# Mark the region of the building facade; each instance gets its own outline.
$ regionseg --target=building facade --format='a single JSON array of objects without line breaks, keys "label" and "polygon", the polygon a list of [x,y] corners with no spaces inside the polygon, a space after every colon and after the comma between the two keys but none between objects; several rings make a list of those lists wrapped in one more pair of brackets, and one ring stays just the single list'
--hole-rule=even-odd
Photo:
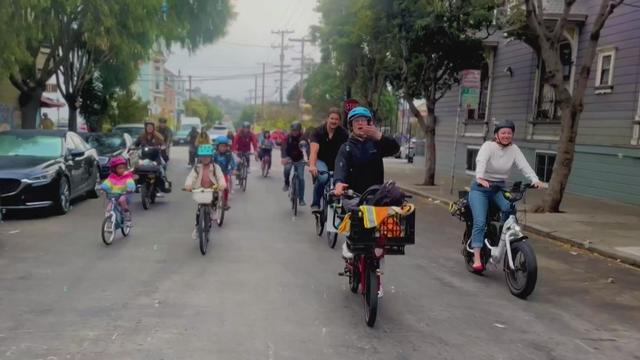
[{"label": "building facade", "polygon": [[[640,205],[640,102],[640,8],[620,6],[610,18],[603,29],[584,100],[585,108],[580,120],[573,169],[566,192]],[[501,34],[486,42],[486,61],[481,70],[481,86],[477,109],[468,108],[462,111],[455,169],[458,176],[466,176],[471,180],[475,170],[475,156],[480,145],[493,136],[492,130],[494,122],[506,119],[514,120],[517,128],[515,141],[543,181],[548,181],[552,173],[560,130],[560,115],[552,89],[541,81],[544,66],[530,46]],[[567,89],[574,91],[577,70],[587,46],[600,0],[583,1],[582,8],[573,8],[568,30],[560,47],[564,66],[563,71]],[[447,175],[452,164],[453,145],[459,89],[453,88],[436,106],[437,125],[438,173]],[[550,7],[546,12],[552,17],[554,9]],[[562,7],[557,7],[554,11],[561,11]]]}]

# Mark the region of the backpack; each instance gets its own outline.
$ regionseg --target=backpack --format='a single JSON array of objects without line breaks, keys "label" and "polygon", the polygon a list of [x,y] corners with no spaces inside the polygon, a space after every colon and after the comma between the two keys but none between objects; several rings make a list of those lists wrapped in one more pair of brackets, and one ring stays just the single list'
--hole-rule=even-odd
[{"label": "backpack", "polygon": [[372,201],[372,205],[377,206],[402,206],[406,199],[406,195],[393,181],[389,181],[380,186],[380,187],[373,197]]}]

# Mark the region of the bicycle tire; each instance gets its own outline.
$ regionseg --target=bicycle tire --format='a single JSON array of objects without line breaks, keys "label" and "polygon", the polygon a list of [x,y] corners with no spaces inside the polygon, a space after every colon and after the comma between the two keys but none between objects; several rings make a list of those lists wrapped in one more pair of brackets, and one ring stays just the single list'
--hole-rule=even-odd
[{"label": "bicycle tire", "polygon": [[292,191],[291,194],[292,209],[294,218],[296,215],[297,217],[298,203],[298,191],[297,186],[298,188],[297,181],[297,177],[298,176],[294,175],[291,186]]},{"label": "bicycle tire", "polygon": [[[115,214],[111,213],[109,215],[105,216],[105,217],[102,223],[101,231],[101,235],[103,243],[108,246],[111,245],[115,237],[115,232],[114,215]],[[110,230],[110,235],[106,235],[107,229],[108,226]]]},{"label": "bicycle tire", "polygon": [[377,316],[378,304],[378,299],[379,279],[377,275],[376,270],[371,267],[366,265],[365,270],[366,274],[365,279],[363,298],[365,315],[365,320],[368,327],[373,327],[376,321]]},{"label": "bicycle tire", "polygon": [[207,219],[210,223],[210,215],[208,209],[204,206],[200,210],[198,225],[198,231],[199,245],[201,253],[204,256],[207,252],[209,239],[208,238]]},{"label": "bicycle tire", "polygon": [[321,202],[320,207],[321,211],[316,213],[315,212],[316,228],[316,234],[321,238],[324,230],[326,219],[326,202],[323,196],[320,200]]},{"label": "bicycle tire", "polygon": [[331,232],[327,231],[326,233],[328,244],[328,246],[332,249],[334,249],[336,245],[338,237],[338,233],[336,232]]},{"label": "bicycle tire", "polygon": [[143,184],[140,190],[141,197],[143,209],[146,210],[148,210],[150,206],[150,202],[148,193],[149,191],[147,183]]},{"label": "bicycle tire", "polygon": [[351,272],[349,278],[350,291],[355,294],[358,292],[359,285],[360,281],[359,264],[359,257],[355,256],[353,256],[355,257],[351,260],[352,264]]},{"label": "bicycle tire", "polygon": [[243,192],[246,192],[248,176],[248,169],[246,163],[242,170],[242,181],[241,188]]},{"label": "bicycle tire", "polygon": [[[537,280],[537,262],[534,250],[528,242],[524,241],[520,241],[512,244],[511,249],[516,270],[510,270],[508,262],[508,258],[505,254],[504,262],[505,274],[505,278],[508,288],[512,295],[524,300],[534,291]],[[521,267],[524,267],[525,273],[523,284],[518,284],[518,280],[516,274]],[[517,260],[524,261],[522,264]]]},{"label": "bicycle tire", "polygon": [[225,210],[224,197],[222,194],[217,202],[216,211],[217,212],[216,221],[218,227],[222,227],[222,226],[224,222]]}]

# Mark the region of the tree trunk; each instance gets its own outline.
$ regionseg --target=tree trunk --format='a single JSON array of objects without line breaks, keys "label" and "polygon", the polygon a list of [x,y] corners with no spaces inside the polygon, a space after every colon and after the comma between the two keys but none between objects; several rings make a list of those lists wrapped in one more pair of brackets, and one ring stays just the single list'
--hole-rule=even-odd
[{"label": "tree trunk", "polygon": [[431,100],[427,100],[427,110],[426,123],[424,128],[425,138],[425,177],[422,185],[431,186],[435,185],[436,158],[435,127],[435,103]]},{"label": "tree trunk", "polygon": [[68,117],[68,129],[71,131],[77,132],[78,128],[77,120],[78,110],[75,106],[75,103],[72,107],[72,105],[68,103],[69,112]]},{"label": "tree trunk", "polygon": [[22,129],[36,129],[37,125],[37,119],[41,104],[41,99],[44,89],[35,86],[23,89],[20,93],[18,100],[20,106],[22,123],[21,126]]}]

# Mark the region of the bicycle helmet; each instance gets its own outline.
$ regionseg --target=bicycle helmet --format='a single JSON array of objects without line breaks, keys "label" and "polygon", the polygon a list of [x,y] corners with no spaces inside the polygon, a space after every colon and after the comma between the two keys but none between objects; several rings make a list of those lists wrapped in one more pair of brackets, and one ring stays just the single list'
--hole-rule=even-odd
[{"label": "bicycle helmet", "polygon": [[121,156],[117,156],[113,158],[112,158],[109,163],[110,169],[113,170],[118,166],[121,165],[126,165],[127,163],[127,161]]},{"label": "bicycle helmet", "polygon": [[217,137],[216,136],[215,143],[216,141],[216,146],[222,144],[229,145],[229,138],[225,135],[221,135]]},{"label": "bicycle helmet", "polygon": [[350,124],[354,118],[359,117],[365,117],[369,119],[372,119],[372,115],[369,109],[365,108],[367,107],[358,106],[350,111],[348,115],[348,120]]},{"label": "bicycle helmet", "polygon": [[251,125],[249,122],[244,122],[242,128],[245,129],[250,129]]},{"label": "bicycle helmet", "polygon": [[300,122],[296,121],[292,123],[291,122],[290,129],[292,131],[302,131],[302,126]]},{"label": "bicycle helmet", "polygon": [[513,121],[509,120],[502,120],[504,121],[497,122],[495,125],[494,130],[494,134],[497,134],[501,129],[508,128],[515,132],[515,125]]},{"label": "bicycle helmet", "polygon": [[202,144],[204,145],[199,145],[197,149],[197,156],[200,157],[200,156],[204,157],[209,156],[213,156],[213,146],[208,144]]}]

